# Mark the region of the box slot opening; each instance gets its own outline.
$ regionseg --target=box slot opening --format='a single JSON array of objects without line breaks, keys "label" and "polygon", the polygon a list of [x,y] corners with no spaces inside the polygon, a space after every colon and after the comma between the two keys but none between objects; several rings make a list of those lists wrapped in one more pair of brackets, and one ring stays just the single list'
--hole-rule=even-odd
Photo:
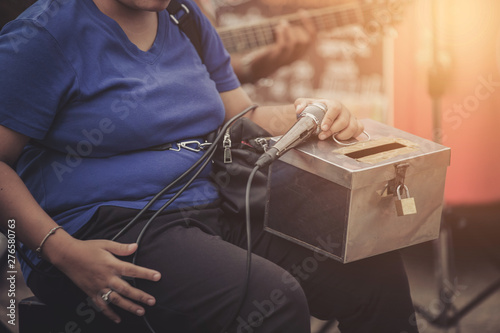
[{"label": "box slot opening", "polygon": [[391,143],[385,144],[378,146],[369,148],[352,152],[344,154],[347,156],[354,159],[357,159],[372,155],[397,149],[406,147],[408,146],[395,142]]}]

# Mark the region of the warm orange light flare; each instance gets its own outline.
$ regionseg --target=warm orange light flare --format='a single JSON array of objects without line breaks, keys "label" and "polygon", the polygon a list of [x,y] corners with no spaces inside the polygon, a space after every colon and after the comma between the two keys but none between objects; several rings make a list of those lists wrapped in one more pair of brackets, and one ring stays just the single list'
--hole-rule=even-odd
[{"label": "warm orange light flare", "polygon": [[[412,3],[405,13],[405,20],[398,29],[399,35],[396,41],[395,72],[395,126],[427,138],[438,137],[443,144],[452,148],[452,160],[448,173],[445,197],[448,204],[473,204],[500,200],[500,175],[497,171],[500,167],[500,152],[498,145],[500,136],[500,2],[495,0],[420,0]],[[442,66],[442,73],[433,79],[443,80],[444,90],[438,105],[442,115],[440,128],[433,127],[432,101],[428,91],[428,72],[436,58]],[[437,16],[433,22],[431,7],[434,3]]]}]

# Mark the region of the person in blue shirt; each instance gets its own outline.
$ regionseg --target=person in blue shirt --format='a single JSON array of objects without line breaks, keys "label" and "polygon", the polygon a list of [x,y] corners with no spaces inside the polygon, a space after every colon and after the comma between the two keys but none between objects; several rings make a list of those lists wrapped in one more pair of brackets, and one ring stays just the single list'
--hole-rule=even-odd
[{"label": "person in blue shirt", "polygon": [[[228,332],[310,332],[309,314],[326,319],[337,318],[345,332],[415,332],[413,311],[405,272],[398,254],[390,254],[348,265],[342,265],[258,230],[245,302],[235,315],[244,282],[246,253],[241,244],[245,228],[221,223],[217,188],[209,178],[210,168],[203,171],[193,184],[149,227],[138,250],[136,239],[152,213],[175,194],[182,184],[166,192],[147,214],[115,241],[110,241],[153,196],[192,165],[203,153],[192,149],[155,149],[162,145],[196,141],[203,143],[208,134],[252,103],[241,87],[230,65],[230,58],[209,21],[190,0],[180,1],[190,8],[201,30],[203,63],[190,41],[170,19],[166,9],[170,0],[39,0],[16,19],[3,27],[0,38],[0,217],[4,229],[9,221],[15,221],[16,235],[29,259],[22,262],[23,273],[28,285],[38,298],[68,314],[77,315],[79,330],[93,332],[218,332],[230,322]],[[296,115],[310,103],[319,101],[328,106],[318,139],[336,138],[343,140],[360,135],[363,125],[338,100],[299,98],[291,105],[258,107],[247,116],[274,135],[283,134],[296,120]],[[317,260],[314,270],[300,271],[300,265],[310,259]],[[90,303],[97,312],[88,316]],[[132,264],[131,256],[137,251],[137,260]],[[146,314],[147,321],[138,320]]]}]

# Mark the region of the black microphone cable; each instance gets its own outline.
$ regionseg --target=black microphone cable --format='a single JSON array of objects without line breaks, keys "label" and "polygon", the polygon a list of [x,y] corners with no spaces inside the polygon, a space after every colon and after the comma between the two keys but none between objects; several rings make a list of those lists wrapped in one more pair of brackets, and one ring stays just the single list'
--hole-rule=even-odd
[{"label": "black microphone cable", "polygon": [[[241,112],[229,120],[222,128],[219,132],[213,143],[206,151],[204,155],[182,174],[165,187],[160,191],[139,211],[137,215],[114,236],[111,240],[115,240],[128,230],[131,226],[135,224],[140,217],[165,193],[183,179],[201,164],[208,156],[208,154],[211,154],[210,157],[213,156],[213,153],[217,147],[218,143],[221,139],[227,129],[232,123],[246,114],[251,111],[258,107],[257,105],[252,105]],[[163,211],[171,202],[166,204],[162,208]],[[180,191],[184,191],[184,188],[180,190]]]},{"label": "black microphone cable", "polygon": [[[246,269],[242,290],[239,302],[233,315],[227,323],[220,333],[225,333],[229,327],[236,319],[243,306],[247,294],[251,272],[251,258],[252,254],[251,233],[250,196],[251,185],[255,175],[260,168],[259,166],[255,166],[248,178],[245,195],[245,219],[247,239],[247,246]],[[155,217],[154,215],[148,222],[142,230],[138,238],[138,242],[140,241],[147,227]],[[144,314],[143,319],[151,333],[156,333]],[[169,227],[185,223],[181,220],[169,222],[166,226]],[[136,254],[134,254],[133,262],[135,265]],[[199,169],[203,169],[206,164],[205,164]],[[133,280],[133,285],[135,286],[135,280]],[[204,225],[199,225],[199,227],[204,227]],[[174,200],[172,199],[168,203]]]},{"label": "black microphone cable", "polygon": [[252,253],[251,234],[250,204],[250,195],[251,185],[254,177],[257,172],[260,168],[260,166],[255,166],[252,170],[247,181],[245,196],[245,219],[247,239],[247,249],[246,270],[245,279],[243,285],[243,289],[241,294],[239,303],[234,314],[232,318],[221,331],[221,333],[226,333],[227,328],[235,321],[240,311],[243,306],[248,291],[248,287],[251,273],[251,257]]}]

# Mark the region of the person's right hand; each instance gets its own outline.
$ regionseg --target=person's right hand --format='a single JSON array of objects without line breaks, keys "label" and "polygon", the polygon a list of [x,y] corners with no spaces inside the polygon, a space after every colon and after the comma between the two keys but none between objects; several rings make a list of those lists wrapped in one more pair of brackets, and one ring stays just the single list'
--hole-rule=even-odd
[{"label": "person's right hand", "polygon": [[118,324],[121,319],[101,297],[110,290],[114,290],[109,295],[109,301],[113,304],[139,316],[145,315],[145,308],[137,303],[142,303],[150,306],[154,305],[156,301],[154,297],[132,286],[121,277],[129,277],[157,281],[161,278],[161,274],[157,271],[139,266],[120,260],[115,256],[127,256],[133,254],[137,249],[137,244],[124,244],[107,240],[78,240],[71,237],[71,240],[57,256],[53,256],[50,261],[65,274],[81,289],[90,297],[97,307],[101,309],[105,315]]}]

